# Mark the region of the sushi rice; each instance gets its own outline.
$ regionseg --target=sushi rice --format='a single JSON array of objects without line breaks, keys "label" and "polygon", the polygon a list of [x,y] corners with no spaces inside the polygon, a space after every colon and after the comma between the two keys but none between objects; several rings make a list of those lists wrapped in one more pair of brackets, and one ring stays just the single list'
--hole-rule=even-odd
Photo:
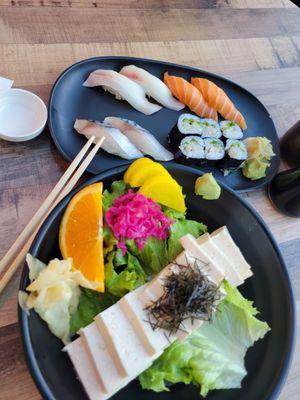
[{"label": "sushi rice", "polygon": [[188,159],[190,158],[199,160],[200,159],[205,159],[204,143],[203,139],[198,136],[188,136],[184,138],[183,138],[180,143],[179,149],[184,156]]},{"label": "sushi rice", "polygon": [[204,139],[205,151],[205,159],[215,161],[223,159],[225,154],[224,144],[223,143],[220,139],[210,138],[206,138]]},{"label": "sushi rice", "polygon": [[220,127],[224,137],[228,139],[242,139],[243,135],[243,133],[241,129],[235,122],[227,120],[225,120],[220,122]]},{"label": "sushi rice", "polygon": [[225,150],[229,158],[237,160],[246,160],[247,158],[247,149],[245,143],[241,141],[237,140],[228,139],[226,142]]},{"label": "sushi rice", "polygon": [[179,116],[177,124],[178,129],[181,134],[196,134],[201,135],[202,131],[201,118],[198,117],[194,115],[188,113],[184,113]]},{"label": "sushi rice", "polygon": [[246,146],[244,142],[239,140],[227,139],[225,149],[225,156],[221,163],[220,168],[223,173],[225,177],[230,173],[239,169],[242,168],[248,155]]},{"label": "sushi rice", "polygon": [[203,138],[215,138],[217,139],[221,137],[222,135],[219,125],[215,120],[211,119],[201,119],[202,135]]}]

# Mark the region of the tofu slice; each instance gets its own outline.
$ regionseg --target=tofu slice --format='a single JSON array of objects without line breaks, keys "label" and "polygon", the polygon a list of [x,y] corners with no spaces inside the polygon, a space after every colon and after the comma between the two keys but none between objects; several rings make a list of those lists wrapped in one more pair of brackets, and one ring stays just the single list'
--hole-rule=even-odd
[{"label": "tofu slice", "polygon": [[80,337],[63,348],[63,351],[67,352],[71,360],[79,378],[90,400],[106,400],[109,396],[105,392],[93,363],[89,356],[89,353],[81,337]]},{"label": "tofu slice", "polygon": [[95,321],[103,336],[109,351],[118,369],[122,374],[132,379],[151,365],[152,359],[147,352],[142,343],[134,327],[129,318],[128,319],[123,311],[118,302],[95,317]]},{"label": "tofu slice", "polygon": [[196,240],[199,245],[210,257],[218,266],[223,273],[226,279],[233,288],[243,283],[244,281],[237,271],[234,266],[227,257],[224,253],[215,243],[211,238],[209,233],[205,233]]},{"label": "tofu slice", "polygon": [[211,237],[214,242],[218,247],[226,256],[229,259],[236,269],[241,278],[244,280],[253,275],[252,271],[250,266],[245,259],[239,248],[235,243],[230,234],[226,226],[224,226],[212,232]]},{"label": "tofu slice", "polygon": [[82,339],[86,346],[86,351],[88,351],[93,362],[105,392],[111,395],[117,391],[128,383],[128,377],[122,376],[122,371],[118,370],[117,365],[115,364],[104,339],[96,323],[94,322],[79,331]]},{"label": "tofu slice", "polygon": [[195,258],[198,262],[202,262],[203,266],[201,267],[203,271],[208,277],[211,281],[218,285],[221,283],[224,278],[224,275],[220,268],[213,259],[208,252],[203,249],[198,243],[196,239],[190,234],[187,234],[179,239],[180,242],[184,249]]},{"label": "tofu slice", "polygon": [[125,314],[132,324],[136,332],[139,337],[141,342],[145,348],[149,356],[154,357],[152,356],[158,357],[162,352],[169,344],[169,342],[164,332],[160,329],[153,330],[150,323],[148,313],[145,308],[148,303],[143,301],[140,297],[140,295],[145,289],[146,284],[139,288],[129,293],[120,300],[120,306]]}]

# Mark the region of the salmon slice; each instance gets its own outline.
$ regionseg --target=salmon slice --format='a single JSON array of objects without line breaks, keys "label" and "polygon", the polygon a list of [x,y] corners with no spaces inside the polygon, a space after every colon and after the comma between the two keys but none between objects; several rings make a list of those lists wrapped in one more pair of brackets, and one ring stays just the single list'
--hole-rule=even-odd
[{"label": "salmon slice", "polygon": [[215,84],[207,79],[201,78],[191,78],[191,82],[202,94],[207,103],[223,116],[224,119],[232,121],[237,123],[244,131],[247,127],[245,120],[242,114],[237,110],[232,102],[229,98],[224,91]]},{"label": "salmon slice", "polygon": [[174,96],[181,102],[188,106],[191,110],[201,117],[211,118],[218,121],[218,118],[216,110],[208,105],[200,91],[197,88],[181,77],[170,76],[167,71],[164,75],[164,82],[168,87],[171,91]]}]

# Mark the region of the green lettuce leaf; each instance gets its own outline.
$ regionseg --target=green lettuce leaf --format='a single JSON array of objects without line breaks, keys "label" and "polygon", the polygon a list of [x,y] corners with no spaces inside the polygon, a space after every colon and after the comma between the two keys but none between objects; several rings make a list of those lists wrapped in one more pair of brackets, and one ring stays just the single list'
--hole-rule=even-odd
[{"label": "green lettuce leaf", "polygon": [[103,228],[103,233],[102,231],[103,239],[103,253],[104,257],[109,253],[115,249],[113,248],[117,245],[117,241],[113,234],[112,230],[109,228],[105,220],[104,219]]},{"label": "green lettuce leaf", "polygon": [[146,282],[147,277],[137,258],[128,252],[123,256],[120,248],[118,250],[110,253],[107,257],[107,261],[105,265],[105,281],[106,287],[109,292],[115,296],[120,297],[142,285]]},{"label": "green lettuce leaf", "polygon": [[188,233],[192,234],[194,237],[198,237],[205,232],[207,229],[205,225],[196,221],[185,219],[185,214],[165,207],[162,208],[167,217],[173,220],[175,222],[171,226],[170,231],[171,229],[170,236],[165,240],[159,240],[152,237],[148,239],[145,246],[142,251],[138,249],[134,241],[130,240],[125,241],[128,251],[137,257],[142,267],[148,275],[153,275],[157,273],[162,269],[170,262],[174,260],[183,249],[179,241],[180,237],[181,237]]},{"label": "green lettuce leaf", "polygon": [[165,382],[174,383],[183,382],[187,384],[192,383],[199,386],[201,395],[205,397],[210,390],[219,389],[240,388],[242,380],[247,373],[244,364],[244,359],[247,349],[268,332],[269,328],[267,323],[258,320],[255,316],[257,312],[252,303],[244,298],[237,289],[231,289],[229,285],[225,283],[224,287],[227,293],[226,297],[219,305],[213,322],[204,322],[200,328],[189,336],[183,343],[177,341],[167,348],[163,354],[153,363],[151,367],[140,375],[140,383],[144,389],[151,389],[158,392],[169,390]]},{"label": "green lettuce leaf", "polygon": [[81,293],[78,306],[76,311],[71,315],[70,324],[70,335],[73,335],[77,333],[79,329],[84,327],[91,323],[96,315],[112,305],[119,299],[108,292],[102,293],[93,290],[80,287]]},{"label": "green lettuce leaf", "polygon": [[179,241],[180,238],[188,233],[192,234],[196,238],[205,233],[207,229],[205,225],[196,221],[184,219],[177,219],[171,226],[171,234],[167,240],[167,244],[168,262],[173,261],[183,249]]},{"label": "green lettuce leaf", "polygon": [[105,213],[112,205],[114,200],[124,194],[128,189],[128,187],[123,180],[118,180],[120,181],[114,181],[111,185],[111,189],[110,191],[106,190],[103,192],[102,201],[103,209]]},{"label": "green lettuce leaf", "polygon": [[141,250],[138,249],[135,241],[131,240],[126,240],[126,244],[128,252],[135,256],[139,261],[142,267],[147,275],[153,275],[157,273],[168,264],[168,258],[166,240],[159,240],[153,237],[149,237],[146,242],[145,247]]}]

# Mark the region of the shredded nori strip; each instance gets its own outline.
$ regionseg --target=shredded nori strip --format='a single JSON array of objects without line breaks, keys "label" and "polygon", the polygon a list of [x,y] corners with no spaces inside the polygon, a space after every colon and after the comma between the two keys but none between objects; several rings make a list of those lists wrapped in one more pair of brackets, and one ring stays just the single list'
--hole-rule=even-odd
[{"label": "shredded nori strip", "polygon": [[207,321],[211,321],[213,314],[216,310],[216,306],[221,297],[219,286],[208,279],[205,270],[209,269],[209,265],[204,263],[201,260],[195,259],[193,265],[180,265],[175,262],[171,273],[164,279],[163,286],[163,294],[159,299],[151,303],[146,307],[149,317],[149,322],[153,330],[160,328],[169,331],[169,335],[176,333],[178,330],[185,331],[184,321],[190,318],[192,323],[196,319]]}]

